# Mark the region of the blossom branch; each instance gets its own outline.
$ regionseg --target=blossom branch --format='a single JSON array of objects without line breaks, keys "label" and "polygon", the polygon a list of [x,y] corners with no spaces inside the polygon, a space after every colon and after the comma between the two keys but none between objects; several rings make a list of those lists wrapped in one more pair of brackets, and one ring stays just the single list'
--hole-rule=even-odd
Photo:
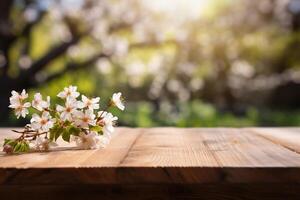
[{"label": "blossom branch", "polygon": [[114,106],[122,110],[125,108],[122,101],[121,93],[115,93],[113,95],[104,111],[98,111],[100,108],[99,102],[101,97],[91,98],[81,95],[81,100],[77,100],[80,95],[76,86],[68,86],[56,96],[64,100],[64,105],[56,105],[56,109],[50,108],[50,97],[47,97],[45,101],[40,93],[35,93],[32,102],[26,102],[28,95],[24,89],[21,93],[12,90],[12,95],[10,98],[10,108],[14,109],[17,118],[24,117],[29,114],[28,108],[31,107],[35,109],[38,113],[33,114],[29,124],[24,127],[24,130],[11,130],[22,135],[15,139],[5,139],[3,149],[7,153],[15,153],[28,152],[30,149],[41,150],[45,151],[50,149],[51,145],[56,145],[55,141],[60,137],[67,142],[71,142],[69,138],[73,137],[78,146],[85,149],[92,149],[102,147],[108,144],[111,134],[114,130],[115,123],[118,118],[106,111],[110,107]]}]

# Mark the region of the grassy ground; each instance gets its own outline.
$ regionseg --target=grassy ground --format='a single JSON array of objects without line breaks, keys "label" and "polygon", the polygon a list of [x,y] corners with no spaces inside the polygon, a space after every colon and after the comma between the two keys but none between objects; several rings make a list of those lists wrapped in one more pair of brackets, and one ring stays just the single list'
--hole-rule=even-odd
[{"label": "grassy ground", "polygon": [[300,110],[296,111],[277,110],[250,108],[242,115],[237,116],[231,113],[217,111],[212,105],[197,101],[193,101],[188,103],[178,104],[175,106],[165,105],[158,111],[154,111],[153,106],[149,103],[145,102],[133,103],[128,103],[126,112],[120,113],[114,113],[119,114],[120,124],[123,125],[138,127],[165,126],[190,127],[216,127],[220,126],[227,127],[262,126],[300,126]]}]

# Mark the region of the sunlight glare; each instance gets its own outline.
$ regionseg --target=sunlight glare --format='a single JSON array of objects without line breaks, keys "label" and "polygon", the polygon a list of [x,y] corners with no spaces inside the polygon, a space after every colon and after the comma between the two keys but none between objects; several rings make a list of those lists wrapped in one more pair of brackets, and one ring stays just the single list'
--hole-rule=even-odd
[{"label": "sunlight glare", "polygon": [[170,17],[180,17],[182,21],[183,20],[191,20],[199,18],[203,13],[203,12],[209,5],[211,1],[209,0],[144,0],[145,5],[153,12],[162,13]]}]

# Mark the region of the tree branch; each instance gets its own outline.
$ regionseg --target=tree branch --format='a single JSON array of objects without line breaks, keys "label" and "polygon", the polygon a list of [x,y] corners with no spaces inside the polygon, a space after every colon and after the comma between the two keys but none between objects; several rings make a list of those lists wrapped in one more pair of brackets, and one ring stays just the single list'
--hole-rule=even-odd
[{"label": "tree branch", "polygon": [[14,40],[14,36],[15,37],[12,31],[12,25],[9,17],[12,5],[13,2],[9,0],[4,0],[0,1],[0,53],[2,53],[4,58],[5,58],[5,62],[3,66],[1,66],[2,72],[1,76],[4,77],[6,77],[9,66],[9,57],[8,52],[11,45]]},{"label": "tree branch", "polygon": [[[98,59],[104,57],[109,58],[113,55],[110,55],[102,53],[99,53],[84,61],[79,63],[75,63],[73,62],[68,64],[60,71],[52,74],[47,77],[43,80],[36,83],[35,85],[48,83],[49,82],[60,77],[66,73],[70,71],[73,71],[87,67],[89,67],[93,65]],[[150,46],[156,46],[163,45],[161,44],[163,43],[154,42],[150,43],[144,42],[146,43],[134,43],[130,45],[130,48],[136,48]],[[172,40],[167,40],[169,41],[165,41],[163,44],[168,43],[176,43],[176,41]]]},{"label": "tree branch", "polygon": [[75,62],[69,63],[60,71],[52,74],[47,77],[43,80],[38,82],[36,82],[36,85],[40,84],[44,84],[49,82],[60,77],[66,73],[68,72],[77,70],[92,66],[99,58],[107,57],[107,58],[111,56],[103,53],[99,53],[82,62],[78,63],[73,63]]},{"label": "tree branch", "polygon": [[162,42],[158,41],[154,41],[140,42],[130,44],[129,47],[130,49],[139,48],[155,47],[159,47],[163,45],[169,44],[173,44],[178,45],[178,42],[176,40],[170,39],[169,40],[161,41]]},{"label": "tree branch", "polygon": [[29,79],[37,73],[43,69],[52,61],[61,55],[71,46],[75,44],[79,41],[81,37],[79,36],[71,39],[70,41],[66,42],[65,42],[54,47],[48,52],[43,56],[35,62],[33,63],[29,69],[25,71],[20,75],[21,79]]},{"label": "tree branch", "polygon": [[24,55],[28,55],[29,53],[30,46],[31,40],[31,32],[34,26],[35,26],[40,23],[43,19],[47,12],[45,11],[40,11],[38,14],[37,18],[33,21],[26,24],[20,34],[19,37],[25,37],[26,39],[26,43],[23,49],[22,50],[21,54]]}]

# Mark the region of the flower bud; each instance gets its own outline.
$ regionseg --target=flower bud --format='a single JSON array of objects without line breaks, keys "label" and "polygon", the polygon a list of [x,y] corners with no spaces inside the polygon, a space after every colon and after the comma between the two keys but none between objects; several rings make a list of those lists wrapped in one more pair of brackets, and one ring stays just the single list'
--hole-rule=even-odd
[{"label": "flower bud", "polygon": [[13,147],[10,145],[6,144],[5,146],[4,144],[3,151],[4,152],[8,154],[12,153],[13,151]]},{"label": "flower bud", "polygon": [[47,139],[45,139],[42,143],[42,150],[47,151],[49,150],[49,142],[51,142]]},{"label": "flower bud", "polygon": [[102,119],[98,121],[97,124],[98,125],[102,127],[106,124],[105,123],[103,119]]}]

